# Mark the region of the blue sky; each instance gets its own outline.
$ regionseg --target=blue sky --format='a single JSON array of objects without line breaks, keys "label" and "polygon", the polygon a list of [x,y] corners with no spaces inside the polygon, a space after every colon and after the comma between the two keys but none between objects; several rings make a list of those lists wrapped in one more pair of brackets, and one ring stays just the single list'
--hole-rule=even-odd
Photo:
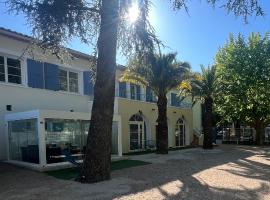
[{"label": "blue sky", "polygon": [[[200,71],[200,64],[207,65],[213,63],[213,59],[217,51],[218,47],[223,46],[228,37],[229,33],[238,34],[239,32],[247,36],[250,32],[259,32],[262,34],[270,30],[270,3],[264,3],[265,17],[253,17],[249,19],[249,23],[245,25],[241,18],[237,18],[231,14],[228,15],[225,10],[218,8],[214,9],[204,1],[193,1],[189,3],[189,15],[183,10],[176,12],[171,10],[171,5],[169,0],[153,0],[154,5],[153,5],[151,13],[151,20],[160,39],[169,47],[164,50],[164,52],[178,52],[178,59],[182,61],[186,61],[190,63],[194,71]],[[0,26],[30,35],[31,30],[22,16],[6,15],[6,9],[4,4],[0,4]],[[68,47],[87,53],[91,52],[91,47],[82,44],[77,40],[72,41]],[[121,64],[125,64],[125,59],[118,55],[117,62]]]}]

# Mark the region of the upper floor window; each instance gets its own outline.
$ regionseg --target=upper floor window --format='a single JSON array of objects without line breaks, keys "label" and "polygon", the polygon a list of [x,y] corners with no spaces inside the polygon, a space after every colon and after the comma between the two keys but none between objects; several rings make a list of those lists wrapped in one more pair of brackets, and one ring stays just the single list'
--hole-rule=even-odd
[{"label": "upper floor window", "polygon": [[154,93],[151,89],[151,88],[147,86],[146,89],[146,101],[149,102],[157,102],[157,99]]},{"label": "upper floor window", "polygon": [[66,70],[60,69],[59,70],[59,86],[60,90],[65,91],[76,93],[80,92],[78,90],[79,87],[78,84],[78,73]]},{"label": "upper floor window", "polygon": [[5,68],[4,61],[4,57],[0,56],[0,81],[5,82]]},{"label": "upper floor window", "polygon": [[181,102],[179,97],[178,97],[176,93],[171,93],[171,106],[181,107],[179,106],[181,106]]},{"label": "upper floor window", "polygon": [[0,81],[3,82],[13,83],[17,84],[21,84],[22,80],[21,75],[21,62],[17,59],[10,58],[5,56],[0,56]]},{"label": "upper floor window", "polygon": [[140,100],[141,100],[141,95],[140,86],[138,85],[132,84],[131,82],[130,87],[130,91],[131,97],[130,95],[131,99]]},{"label": "upper floor window", "polygon": [[126,90],[126,82],[119,82],[119,97],[126,98],[127,97]]}]

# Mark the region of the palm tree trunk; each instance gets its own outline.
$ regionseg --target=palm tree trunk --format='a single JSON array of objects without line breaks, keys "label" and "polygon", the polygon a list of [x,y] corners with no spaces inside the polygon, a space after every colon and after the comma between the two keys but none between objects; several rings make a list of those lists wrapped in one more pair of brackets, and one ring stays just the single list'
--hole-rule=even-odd
[{"label": "palm tree trunk", "polygon": [[111,148],[111,136],[113,115],[114,107],[115,85],[116,59],[117,34],[118,24],[118,0],[102,0],[101,17],[101,26],[98,41],[98,49],[97,72],[96,80],[94,88],[94,100],[93,102],[91,120],[87,140],[86,153],[81,174],[80,181],[90,183],[97,182],[110,179]]},{"label": "palm tree trunk", "polygon": [[257,119],[255,123],[256,137],[256,144],[259,145],[263,145],[264,139],[264,123],[262,121],[258,120]]},{"label": "palm tree trunk", "polygon": [[204,135],[203,148],[206,149],[212,149],[213,147],[213,135],[212,126],[213,112],[212,114],[213,101],[212,97],[206,97],[205,100],[205,119],[204,128]]},{"label": "palm tree trunk", "polygon": [[157,124],[158,122],[156,133],[156,142],[157,146],[156,153],[161,154],[168,154],[168,133],[167,114],[167,99],[166,94],[162,94],[158,96],[157,107],[158,105],[158,115]]}]

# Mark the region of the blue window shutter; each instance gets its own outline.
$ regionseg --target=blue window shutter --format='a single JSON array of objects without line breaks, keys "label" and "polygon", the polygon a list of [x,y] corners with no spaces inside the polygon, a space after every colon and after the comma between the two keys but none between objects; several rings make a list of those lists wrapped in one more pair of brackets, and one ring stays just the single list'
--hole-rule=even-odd
[{"label": "blue window shutter", "polygon": [[91,78],[91,72],[89,71],[84,71],[83,74],[84,90],[84,95],[93,95],[94,90],[93,88],[93,84]]},{"label": "blue window shutter", "polygon": [[59,90],[59,69],[57,65],[49,63],[44,63],[44,69],[45,77],[44,75],[45,83],[45,88],[47,89],[56,91]]},{"label": "blue window shutter", "polygon": [[181,103],[179,97],[177,97],[177,94],[173,93],[171,93],[171,105],[174,106],[181,107]]},{"label": "blue window shutter", "polygon": [[146,87],[146,101],[148,102],[152,102],[153,101],[152,96],[152,92],[150,88],[151,87]]},{"label": "blue window shutter", "polygon": [[127,97],[126,94],[126,82],[119,82],[119,97],[121,97],[126,98]]},{"label": "blue window shutter", "polygon": [[27,59],[27,68],[28,82],[28,86],[34,88],[39,88],[43,89],[44,87],[44,78],[43,63],[41,62],[30,59]]},{"label": "blue window shutter", "polygon": [[175,93],[171,93],[171,105],[173,106],[177,106],[177,98]]},{"label": "blue window shutter", "polygon": [[137,94],[137,100],[141,100],[141,93],[140,88],[141,90],[140,85],[136,85],[137,90],[136,88],[137,92],[136,96]]}]

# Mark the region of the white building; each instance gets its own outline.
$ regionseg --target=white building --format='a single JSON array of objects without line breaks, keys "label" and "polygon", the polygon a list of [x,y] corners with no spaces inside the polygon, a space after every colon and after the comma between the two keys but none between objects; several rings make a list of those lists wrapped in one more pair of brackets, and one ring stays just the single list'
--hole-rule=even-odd
[{"label": "white building", "polygon": [[[75,59],[63,63],[53,55],[46,56],[38,49],[34,52],[34,57],[25,51],[32,40],[31,37],[0,27],[0,160],[12,160],[16,162],[31,163],[40,168],[50,164],[64,161],[63,150],[67,149],[79,159],[83,155],[89,123],[93,96],[93,87],[90,79],[89,56],[83,53],[68,49]],[[116,79],[116,92],[112,141],[112,153],[120,156],[124,153],[140,150],[144,150],[154,142],[157,110],[153,95],[149,89],[144,87],[127,83],[119,83]],[[169,147],[186,146],[192,142],[194,129],[201,129],[201,121],[200,106],[198,105],[192,110],[189,104],[177,104],[176,92],[171,92],[168,96],[170,104],[168,107]],[[117,71],[117,78],[122,74],[124,67],[119,67]]]}]

